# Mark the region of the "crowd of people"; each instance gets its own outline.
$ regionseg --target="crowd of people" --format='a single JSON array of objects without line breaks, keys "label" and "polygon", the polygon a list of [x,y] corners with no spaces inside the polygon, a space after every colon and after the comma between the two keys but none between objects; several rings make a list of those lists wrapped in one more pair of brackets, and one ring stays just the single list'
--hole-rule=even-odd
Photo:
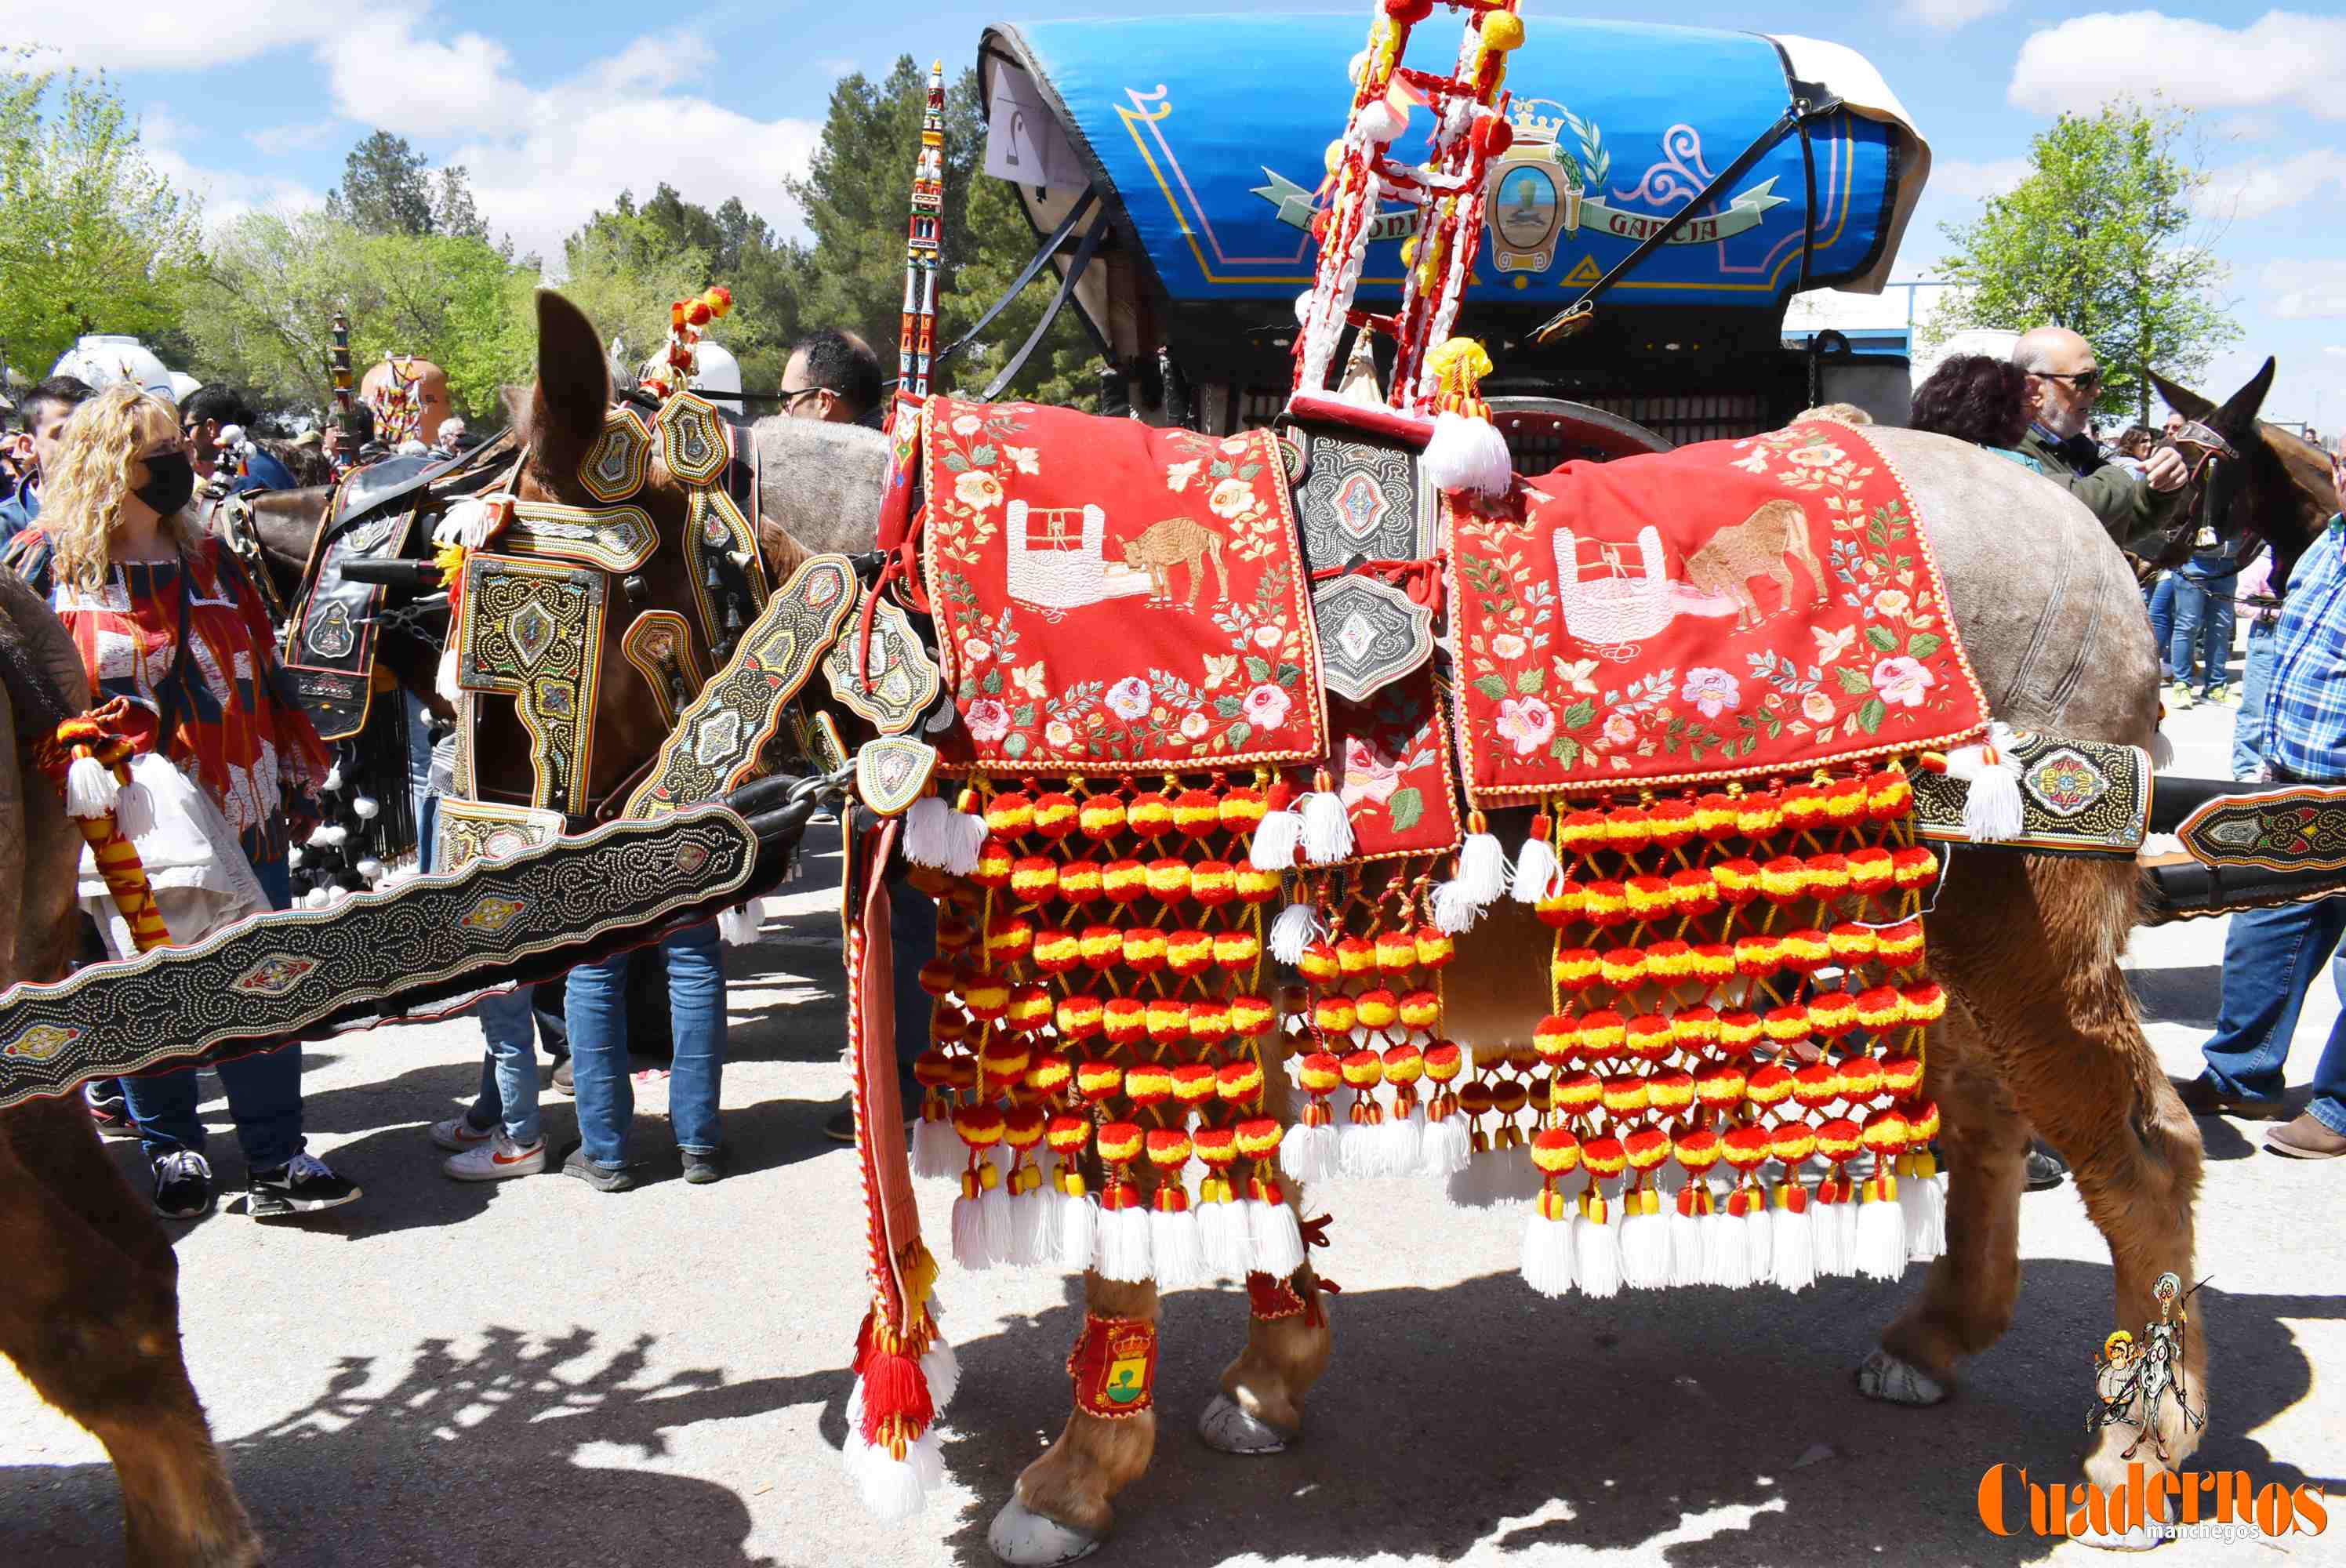
[{"label": "crowd of people", "polygon": [[[1980,444],[2065,484],[2125,549],[2151,548],[2180,527],[2193,530],[2184,564],[2157,574],[2145,591],[2170,706],[2188,709],[2194,698],[2237,703],[2231,742],[2232,777],[2244,781],[2346,785],[2346,520],[2335,515],[2280,583],[2272,580],[2272,551],[2261,538],[2179,515],[2188,470],[2174,442],[2188,422],[2170,412],[2158,437],[2137,424],[2105,449],[2089,426],[2102,376],[2091,344],[2076,333],[2047,327],[2024,335],[2008,359],[1970,354],[1944,361],[1914,392],[1911,424]],[[2298,1159],[2346,1156],[2346,1015],[2333,1028],[2317,1062],[2307,1108],[2290,1119],[2283,1100],[2284,1071],[2305,997],[2325,965],[2346,999],[2346,896],[2233,915],[2228,927],[2216,1033],[2203,1044],[2204,1072],[2176,1085],[2193,1114],[2282,1121],[2264,1140],[2269,1152]],[[2059,1184],[2058,1156],[2040,1145],[2029,1159],[2032,1187]],[[2239,611],[2249,616],[2238,699],[2229,675]],[[2332,486],[2346,491],[2346,435],[2331,449]]]}]

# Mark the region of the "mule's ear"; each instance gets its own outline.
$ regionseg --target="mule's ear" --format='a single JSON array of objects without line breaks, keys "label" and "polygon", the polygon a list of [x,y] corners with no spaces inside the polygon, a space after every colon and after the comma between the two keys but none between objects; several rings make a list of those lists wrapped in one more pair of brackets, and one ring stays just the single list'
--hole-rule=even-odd
[{"label": "mule's ear", "polygon": [[2270,355],[2259,372],[2245,385],[2232,395],[2218,412],[2214,423],[2228,430],[2246,430],[2255,420],[2269,392],[2276,372],[2276,361]]},{"label": "mule's ear", "polygon": [[2204,422],[2216,407],[2213,403],[2198,394],[2168,381],[2154,370],[2147,370],[2146,373],[2168,406],[2189,420]]},{"label": "mule's ear", "polygon": [[536,295],[538,323],[538,372],[529,424],[533,443],[543,448],[582,449],[598,436],[610,399],[609,375],[594,326],[576,307],[558,293],[542,289]]}]

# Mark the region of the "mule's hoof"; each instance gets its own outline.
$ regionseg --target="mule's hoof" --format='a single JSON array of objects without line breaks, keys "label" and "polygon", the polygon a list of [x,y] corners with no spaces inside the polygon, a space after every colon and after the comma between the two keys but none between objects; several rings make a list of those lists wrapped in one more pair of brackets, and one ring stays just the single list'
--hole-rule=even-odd
[{"label": "mule's hoof", "polygon": [[988,1543],[997,1559],[1016,1568],[1053,1568],[1087,1556],[1098,1548],[1100,1537],[1079,1531],[1032,1510],[1015,1495],[997,1514],[988,1531]]},{"label": "mule's hoof", "polygon": [[1858,1390],[1867,1398],[1913,1407],[1933,1406],[1946,1399],[1949,1391],[1946,1386],[1923,1370],[1879,1348],[1871,1353],[1857,1371]]},{"label": "mule's hoof", "polygon": [[1209,1447],[1226,1453],[1243,1456],[1263,1456],[1283,1452],[1290,1446],[1290,1437],[1247,1412],[1227,1394],[1218,1393],[1199,1416],[1197,1432]]}]

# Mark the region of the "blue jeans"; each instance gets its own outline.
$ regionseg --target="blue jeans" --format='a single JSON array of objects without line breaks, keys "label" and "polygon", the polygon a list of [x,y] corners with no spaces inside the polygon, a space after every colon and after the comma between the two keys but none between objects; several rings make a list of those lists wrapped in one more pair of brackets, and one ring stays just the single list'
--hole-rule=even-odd
[{"label": "blue jeans", "polygon": [[2169,661],[2174,619],[2175,574],[2171,571],[2161,573],[2147,594],[2147,613],[2160,664],[2162,679],[2173,679],[2174,672]]},{"label": "blue jeans", "polygon": [[930,1044],[929,1023],[933,1003],[919,983],[919,969],[936,955],[937,911],[933,901],[902,880],[891,881],[891,935],[894,1003],[895,1050],[903,1106],[908,1115],[917,1112],[922,1093],[913,1074],[913,1063]]},{"label": "blue jeans", "polygon": [[416,826],[420,870],[428,872],[435,825],[433,806],[437,797],[431,788],[431,743],[429,728],[430,712],[420,697],[403,688],[401,694],[407,727],[408,750],[406,772],[413,820]]},{"label": "blue jeans", "polygon": [[[270,1051],[223,1061],[211,1067],[219,1078],[249,1171],[281,1166],[306,1146],[301,1129],[301,1046],[297,1041]],[[150,1161],[178,1149],[203,1153],[207,1136],[198,1115],[199,1068],[190,1066],[169,1072],[121,1079],[127,1105],[138,1127],[144,1150]],[[283,909],[290,901],[290,869],[282,859],[253,867],[271,909]]]},{"label": "blue jeans", "polygon": [[[2332,981],[2346,996],[2346,962],[2331,961],[2346,929],[2346,895],[2233,915],[2228,931],[2217,1032],[2203,1046],[2209,1078],[2227,1095],[2277,1100],[2285,1089],[2284,1071],[2305,993],[2325,962],[2331,962]],[[2331,1030],[2315,1069],[2310,1113],[2329,1130],[2346,1135],[2346,1014]]]},{"label": "blue jeans", "polygon": [[2237,583],[2237,569],[2219,576],[2197,576],[2188,569],[2172,574],[2175,584],[2173,628],[2168,655],[2174,679],[2188,684],[2193,681],[2195,667],[2204,667],[2204,677],[2198,682],[2201,694],[2226,681],[2235,623],[2232,597]]},{"label": "blue jeans", "polygon": [[2234,724],[2231,756],[2231,775],[2235,780],[2254,781],[2262,774],[2267,696],[2274,656],[2276,623],[2262,616],[2252,617],[2247,632],[2240,699]]},{"label": "blue jeans", "polygon": [[510,993],[484,997],[473,1011],[480,1022],[486,1045],[476,1099],[464,1116],[474,1128],[485,1130],[502,1122],[510,1141],[525,1147],[536,1143],[542,1135],[538,1106],[538,1084],[533,1009],[534,986],[522,986]]},{"label": "blue jeans", "polygon": [[[670,1117],[677,1145],[684,1151],[712,1155],[720,1147],[719,1105],[725,1027],[725,979],[719,934],[713,921],[674,934],[660,944],[667,962],[674,1051],[669,1084]],[[584,1155],[596,1165],[615,1167],[626,1164],[626,1143],[634,1107],[627,1033],[627,953],[568,972],[566,1012],[571,1051],[576,1110]]]}]

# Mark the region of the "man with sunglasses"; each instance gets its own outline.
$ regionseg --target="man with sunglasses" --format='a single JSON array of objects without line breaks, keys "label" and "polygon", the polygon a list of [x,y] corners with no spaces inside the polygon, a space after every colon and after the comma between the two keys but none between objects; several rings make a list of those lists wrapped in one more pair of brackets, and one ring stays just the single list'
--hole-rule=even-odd
[{"label": "man with sunglasses", "polygon": [[2103,382],[2092,345],[2078,333],[2049,325],[2025,333],[2013,349],[2012,361],[2026,373],[2032,424],[2018,448],[2090,509],[2122,549],[2137,549],[2170,525],[2177,497],[2189,475],[2181,456],[2170,446],[2154,450],[2140,478],[2104,457],[2088,427]]},{"label": "man with sunglasses", "polygon": [[879,428],[885,414],[880,364],[875,353],[862,340],[851,333],[827,329],[812,332],[792,346],[780,389],[782,412],[790,417]]}]

